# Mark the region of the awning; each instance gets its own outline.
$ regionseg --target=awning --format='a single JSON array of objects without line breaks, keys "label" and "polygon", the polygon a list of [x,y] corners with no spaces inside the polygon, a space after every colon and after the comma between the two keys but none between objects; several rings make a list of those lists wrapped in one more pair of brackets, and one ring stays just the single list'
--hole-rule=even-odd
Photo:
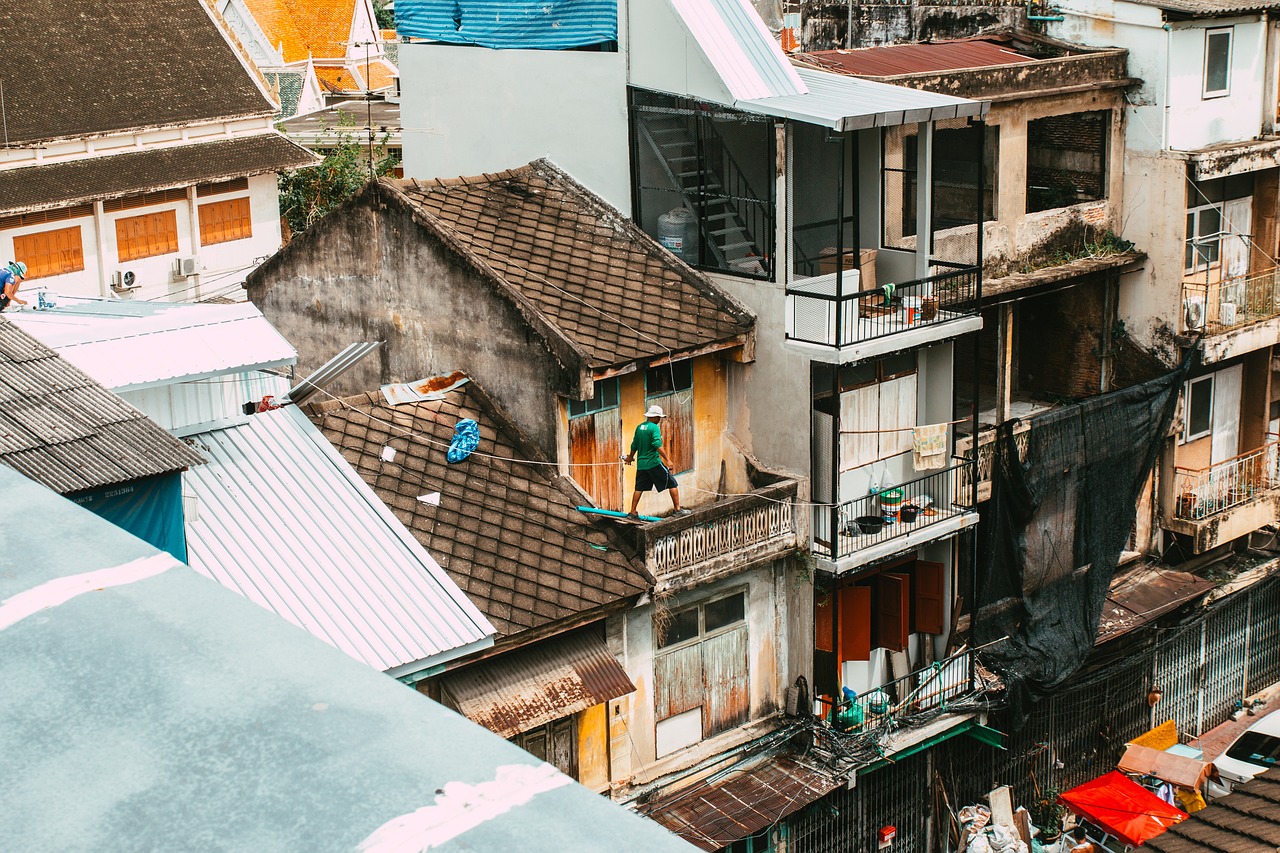
[{"label": "awning", "polygon": [[1130,743],[1117,766],[1119,770],[1127,773],[1153,776],[1171,784],[1198,791],[1209,771],[1209,764],[1190,757]]},{"label": "awning", "polygon": [[320,158],[275,131],[251,136],[136,152],[124,153],[0,171],[0,213],[21,212],[189,186],[195,184],[282,171],[317,164]]},{"label": "awning", "polygon": [[801,121],[843,131],[985,115],[990,103],[866,80],[846,75],[801,67],[796,72],[809,92],[734,102],[736,107],[745,111]]},{"label": "awning", "polygon": [[667,798],[652,801],[638,810],[704,851],[714,851],[759,832],[839,787],[844,783],[793,755],[777,755],[735,769],[731,775],[716,780],[697,783]]},{"label": "awning", "polygon": [[467,718],[506,738],[587,709],[634,691],[635,686],[594,629],[588,628],[546,640],[531,646],[514,650],[442,677],[443,697]]},{"label": "awning", "polygon": [[1187,818],[1187,814],[1171,805],[1135,783],[1119,771],[1112,771],[1100,777],[1061,794],[1059,800],[1074,812],[1127,843],[1136,846],[1159,835],[1172,826]]},{"label": "awning", "polygon": [[1214,589],[1217,585],[1213,582],[1192,574],[1175,570],[1154,562],[1113,581],[1100,619],[1095,645],[1100,645],[1127,633]]}]

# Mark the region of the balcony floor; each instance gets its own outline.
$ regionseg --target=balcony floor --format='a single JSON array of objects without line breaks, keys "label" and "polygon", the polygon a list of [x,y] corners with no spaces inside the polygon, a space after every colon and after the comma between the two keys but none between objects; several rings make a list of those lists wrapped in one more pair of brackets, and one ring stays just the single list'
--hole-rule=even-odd
[{"label": "balcony floor", "polygon": [[913,523],[897,522],[874,534],[840,533],[837,551],[841,556],[834,563],[819,557],[819,562],[826,570],[841,574],[920,547],[931,542],[947,538],[979,522],[978,514],[956,506],[931,508],[937,513],[932,516],[922,515]]}]

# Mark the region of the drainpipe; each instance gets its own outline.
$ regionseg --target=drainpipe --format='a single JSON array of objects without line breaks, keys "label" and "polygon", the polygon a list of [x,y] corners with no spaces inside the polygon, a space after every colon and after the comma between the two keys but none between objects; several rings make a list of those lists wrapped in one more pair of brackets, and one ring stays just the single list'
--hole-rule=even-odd
[{"label": "drainpipe", "polygon": [[[1026,13],[1026,20],[1029,22],[1061,22],[1065,20],[1063,14],[1036,15],[1032,14],[1032,0],[1027,0]],[[1058,12],[1057,8],[1050,6],[1047,11],[1054,13]]]},{"label": "drainpipe", "polygon": [[1169,24],[1165,23],[1162,27],[1166,33],[1165,76],[1163,87],[1163,107],[1161,121],[1162,122],[1160,147],[1163,152],[1168,149],[1168,144],[1170,113],[1170,92],[1171,80],[1172,46],[1171,40],[1172,32]]}]

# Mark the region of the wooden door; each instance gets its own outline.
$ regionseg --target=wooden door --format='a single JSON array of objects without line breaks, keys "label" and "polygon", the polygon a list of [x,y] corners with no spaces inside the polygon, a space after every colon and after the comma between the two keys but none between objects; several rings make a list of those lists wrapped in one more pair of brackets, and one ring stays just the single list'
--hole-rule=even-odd
[{"label": "wooden door", "polygon": [[694,464],[694,432],[693,395],[691,388],[670,393],[646,398],[646,406],[657,405],[662,407],[667,416],[660,423],[663,446],[672,465],[672,474],[693,470]]},{"label": "wooden door", "polygon": [[848,586],[839,590],[839,638],[840,650],[839,661],[870,661],[872,633],[872,603],[871,588],[867,586]]},{"label": "wooden door", "polygon": [[706,639],[701,645],[705,683],[704,738],[745,724],[749,717],[749,697],[747,627],[745,622],[737,628]]},{"label": "wooden door", "polygon": [[909,633],[910,577],[904,574],[884,573],[876,577],[876,592],[877,596],[876,611],[877,620],[876,629],[877,646],[895,651],[904,651],[907,647]]},{"label": "wooden door", "polygon": [[913,589],[914,595],[914,605],[913,632],[937,635],[943,634],[946,626],[945,567],[943,563],[917,560],[915,564]]},{"label": "wooden door", "polygon": [[618,511],[623,511],[622,465],[620,459],[622,452],[622,428],[619,409],[614,408],[569,419],[571,473],[573,478],[592,498],[598,507]]}]

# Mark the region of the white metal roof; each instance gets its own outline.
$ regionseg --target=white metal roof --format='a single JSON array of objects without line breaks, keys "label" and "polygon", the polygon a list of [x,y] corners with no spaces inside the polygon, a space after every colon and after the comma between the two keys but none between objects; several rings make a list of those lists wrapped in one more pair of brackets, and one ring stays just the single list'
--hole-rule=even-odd
[{"label": "white metal roof", "polygon": [[244,425],[211,431],[194,437],[195,445],[210,461],[187,475],[184,490],[196,500],[187,510],[188,562],[194,569],[290,621],[351,656],[393,676],[408,675],[492,644],[493,626],[296,406],[254,415]]},{"label": "white metal roof", "polygon": [[159,303],[52,295],[54,309],[7,311],[6,317],[113,391],[126,391],[244,371],[296,364],[296,351],[252,303],[220,304]]},{"label": "white metal roof", "polygon": [[747,99],[803,94],[807,89],[772,34],[768,30],[749,0],[670,0],[685,26],[734,98]]},{"label": "white metal roof", "polygon": [[737,101],[735,106],[746,111],[792,119],[843,131],[983,115],[989,110],[989,103],[882,83],[820,70],[798,67],[796,71],[808,90],[805,94],[786,95]]}]

